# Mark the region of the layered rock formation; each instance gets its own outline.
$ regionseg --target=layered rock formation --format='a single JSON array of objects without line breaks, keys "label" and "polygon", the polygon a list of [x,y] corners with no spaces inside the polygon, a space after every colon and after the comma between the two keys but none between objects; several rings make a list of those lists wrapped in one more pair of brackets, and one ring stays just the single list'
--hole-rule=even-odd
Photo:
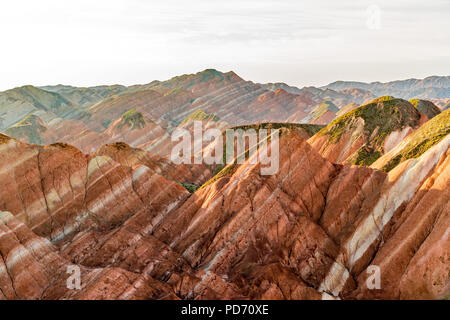
[{"label": "layered rock formation", "polygon": [[133,148],[124,143],[116,143],[105,145],[95,152],[95,155],[102,156],[106,156],[123,165],[129,167],[135,167],[139,165],[143,165],[153,172],[163,176],[170,180],[177,182],[190,184],[201,185],[213,175],[214,170],[214,166],[210,166],[203,164],[175,164],[167,158],[156,155],[138,148]]},{"label": "layered rock formation", "polygon": [[405,160],[412,158],[416,158],[420,156],[430,148],[438,143],[450,133],[450,111],[448,110],[428,121],[413,133],[404,139],[395,147],[381,157],[370,166],[373,168],[388,171],[392,169]]},{"label": "layered rock formation", "polygon": [[[130,272],[120,268],[88,268],[74,263],[61,257],[56,247],[46,239],[38,236],[34,233],[22,222],[9,212],[0,212],[0,299],[93,299],[159,299],[173,295],[169,286],[146,275]],[[79,290],[69,289],[67,280],[72,270],[79,270],[82,285]]]},{"label": "layered rock formation", "polygon": [[312,146],[325,157],[334,162],[345,163],[349,163],[361,165],[370,165],[382,155],[391,150],[407,136],[428,120],[426,116],[415,108],[412,104],[407,101],[387,96],[379,98],[370,103],[353,110],[336,119],[320,132],[309,140]]},{"label": "layered rock formation", "polygon": [[425,115],[430,119],[441,113],[441,110],[434,104],[430,101],[418,99],[411,99],[410,102],[413,106],[417,108],[419,111]]},{"label": "layered rock formation", "polygon": [[[297,88],[282,84],[257,84],[242,79],[233,72],[223,73],[209,69],[202,72],[136,86],[109,86],[78,88],[58,85],[40,88],[28,86],[0,93],[0,129],[11,136],[0,134],[0,299],[448,299],[450,294],[449,181],[450,110],[441,112],[433,103],[419,99],[408,101],[387,96],[373,100],[372,90],[390,90],[404,94],[407,89],[446,90],[446,77],[358,87],[357,83],[336,83],[327,88]],[[235,156],[247,156],[245,163],[194,163],[202,155],[230,148],[203,134],[212,128],[223,138],[229,128],[260,133],[262,129],[271,130],[268,137],[259,137],[258,152],[239,150],[234,140]],[[184,133],[191,138],[198,133],[203,137],[200,145],[191,140],[190,163],[173,163],[172,153]],[[263,175],[268,153],[274,158],[277,169],[272,175]],[[71,287],[68,282],[77,270],[81,275],[79,288]],[[373,287],[371,277],[374,270],[380,272],[379,286]]]},{"label": "layered rock formation", "polygon": [[[159,158],[127,146],[108,145],[93,155],[85,155],[73,147],[61,144],[44,147],[28,145],[0,135],[1,180],[5,183],[0,196],[0,245],[0,298],[12,299],[238,299],[421,298],[446,298],[449,293],[448,227],[449,197],[449,135],[442,139],[417,158],[406,160],[388,173],[365,167],[335,164],[320,156],[306,141],[313,129],[272,125],[280,134],[279,170],[273,175],[261,175],[263,163],[249,159],[243,164],[229,164],[211,181],[191,195],[175,181],[178,173],[162,170]],[[381,289],[367,289],[367,267],[377,265],[381,271]],[[81,290],[69,289],[67,267],[81,267]],[[251,157],[259,157],[271,143],[270,139]]]},{"label": "layered rock formation", "polygon": [[176,182],[167,180],[146,166],[138,165],[131,167],[122,166],[107,156],[87,156],[67,144],[56,144],[44,147],[28,145],[1,135],[1,145],[0,160],[2,169],[0,173],[3,185],[0,191],[0,210],[11,212],[39,236],[44,236],[54,241],[60,241],[84,228],[99,227],[107,227],[122,222],[127,218],[143,210],[154,210],[141,200],[153,189],[166,208],[171,205],[172,196],[177,199],[187,196],[187,192]]},{"label": "layered rock formation", "polygon": [[[327,124],[334,119],[337,108],[323,112],[315,116],[322,102],[342,107],[350,103],[360,104],[373,97],[370,93],[360,89],[351,89],[340,92],[309,87],[300,89],[282,84],[264,85],[244,80],[232,72],[223,73],[213,69],[208,69],[198,73],[179,76],[165,81],[154,81],[148,84],[127,87],[118,85],[81,88],[61,85],[40,87],[27,86],[10,90],[0,93],[0,129],[3,133],[27,143],[48,144],[59,142],[69,143],[86,153],[92,153],[103,145],[118,142],[125,142],[133,147],[144,148],[154,145],[149,151],[165,156],[168,152],[161,149],[162,144],[157,142],[155,137],[163,137],[174,130],[193,114],[201,112],[216,116],[229,127],[264,122],[291,122]],[[131,113],[142,118],[141,124],[137,126],[121,125],[130,122]],[[38,118],[40,127],[24,127],[23,123],[29,123],[30,117]],[[44,133],[41,127],[48,129]]]}]

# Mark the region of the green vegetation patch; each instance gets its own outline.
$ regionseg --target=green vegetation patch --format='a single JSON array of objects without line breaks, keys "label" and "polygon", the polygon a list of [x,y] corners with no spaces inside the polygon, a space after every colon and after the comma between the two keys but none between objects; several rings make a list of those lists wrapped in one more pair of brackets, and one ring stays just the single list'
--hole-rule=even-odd
[{"label": "green vegetation patch", "polygon": [[390,100],[392,100],[397,99],[392,96],[383,96],[379,97],[375,99],[370,102],[369,103],[369,104],[374,103],[382,102]]},{"label": "green vegetation patch", "polygon": [[376,128],[378,131],[372,141],[378,146],[383,143],[385,139],[391,132],[402,129],[405,125],[417,126],[419,123],[420,115],[410,103],[401,99],[391,99],[378,102],[373,102],[359,107],[334,120],[326,127],[319,132],[320,135],[329,134],[329,143],[338,141],[344,132],[352,128],[356,118],[362,118],[364,121],[364,133],[370,137]]},{"label": "green vegetation patch", "polygon": [[130,130],[140,129],[144,128],[146,123],[142,114],[133,109],[131,109],[125,113],[121,116],[122,120],[117,128],[122,129],[122,127],[126,125],[128,127],[132,129]]},{"label": "green vegetation patch", "polygon": [[377,160],[381,155],[380,151],[375,150],[372,148],[367,146],[363,146],[358,150],[350,160],[350,163],[357,165],[364,166],[369,166]]},{"label": "green vegetation patch", "polygon": [[207,113],[202,110],[198,109],[191,114],[185,119],[181,122],[184,123],[191,120],[194,121],[212,121],[216,122],[220,120],[219,119],[216,115]]},{"label": "green vegetation patch", "polygon": [[450,110],[443,112],[427,122],[409,137],[407,145],[386,164],[381,170],[388,172],[402,162],[412,158],[416,158],[420,156],[433,146],[440,142],[444,137],[450,133]]},{"label": "green vegetation patch", "polygon": [[200,186],[199,186],[195,184],[179,182],[180,186],[181,185],[191,193],[193,193],[198,189],[199,189]]},{"label": "green vegetation patch", "polygon": [[201,82],[204,82],[208,81],[217,77],[221,80],[224,80],[223,74],[214,69],[206,69],[200,73],[201,75]]},{"label": "green vegetation patch", "polygon": [[271,123],[265,123],[248,125],[238,126],[231,129],[240,129],[244,130],[254,129],[257,133],[261,129],[279,129],[284,128],[293,130],[300,129],[306,130],[307,135],[312,136],[318,132],[326,126],[322,125],[309,124],[289,123],[279,123],[269,122]]},{"label": "green vegetation patch", "polygon": [[222,178],[227,176],[231,176],[237,169],[238,165],[234,163],[232,164],[227,165],[224,167],[219,167],[218,171],[219,171],[216,175],[202,185],[199,189],[202,189],[211,184],[212,184]]}]

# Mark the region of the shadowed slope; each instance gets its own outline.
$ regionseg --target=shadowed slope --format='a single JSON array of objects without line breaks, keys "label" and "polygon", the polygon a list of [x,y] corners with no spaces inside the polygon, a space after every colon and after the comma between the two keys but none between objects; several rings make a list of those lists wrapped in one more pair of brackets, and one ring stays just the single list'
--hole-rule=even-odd
[{"label": "shadowed slope", "polygon": [[387,171],[389,171],[399,164],[408,159],[419,157],[430,148],[434,145],[438,143],[446,136],[450,133],[450,110],[447,110],[428,121],[417,130],[406,138],[398,145],[375,162],[371,167]]},{"label": "shadowed slope", "polygon": [[349,163],[363,165],[370,165],[384,153],[389,151],[407,135],[417,128],[428,119],[415,108],[407,101],[390,97],[381,97],[368,104],[355,109],[336,119],[309,140],[312,146],[324,156],[328,158],[332,161]]}]

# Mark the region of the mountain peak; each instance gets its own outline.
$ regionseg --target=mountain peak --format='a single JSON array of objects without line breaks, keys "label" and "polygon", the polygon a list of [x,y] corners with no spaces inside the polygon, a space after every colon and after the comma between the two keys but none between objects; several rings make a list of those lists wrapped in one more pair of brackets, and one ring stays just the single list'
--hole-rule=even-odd
[{"label": "mountain peak", "polygon": [[131,130],[140,129],[144,127],[146,122],[143,115],[139,112],[133,109],[131,109],[123,114],[121,117],[121,121],[118,127],[120,129],[125,125],[129,128],[131,128]]}]

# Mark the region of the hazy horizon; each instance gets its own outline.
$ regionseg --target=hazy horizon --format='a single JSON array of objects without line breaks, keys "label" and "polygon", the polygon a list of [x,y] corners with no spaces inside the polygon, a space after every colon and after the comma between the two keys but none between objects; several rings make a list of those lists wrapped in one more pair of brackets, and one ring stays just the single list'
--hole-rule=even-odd
[{"label": "hazy horizon", "polygon": [[171,0],[163,2],[131,0],[103,0],[92,3],[86,0],[61,2],[54,0],[32,1],[21,0],[2,4],[0,12],[0,34],[3,40],[0,55],[0,91],[26,85],[40,86],[61,84],[85,87],[89,86],[117,84],[128,85],[147,83],[153,80],[165,80],[177,75],[193,73],[212,68],[225,72],[233,71],[246,80],[262,83],[283,82],[293,86],[323,86],[335,81],[386,82],[413,78],[422,79],[431,76],[445,76],[450,74],[450,22],[448,16],[450,1],[436,0],[427,2],[416,0],[341,1],[323,0],[307,3],[292,0],[278,1],[269,0],[251,1],[216,1],[196,0],[189,3]]}]

